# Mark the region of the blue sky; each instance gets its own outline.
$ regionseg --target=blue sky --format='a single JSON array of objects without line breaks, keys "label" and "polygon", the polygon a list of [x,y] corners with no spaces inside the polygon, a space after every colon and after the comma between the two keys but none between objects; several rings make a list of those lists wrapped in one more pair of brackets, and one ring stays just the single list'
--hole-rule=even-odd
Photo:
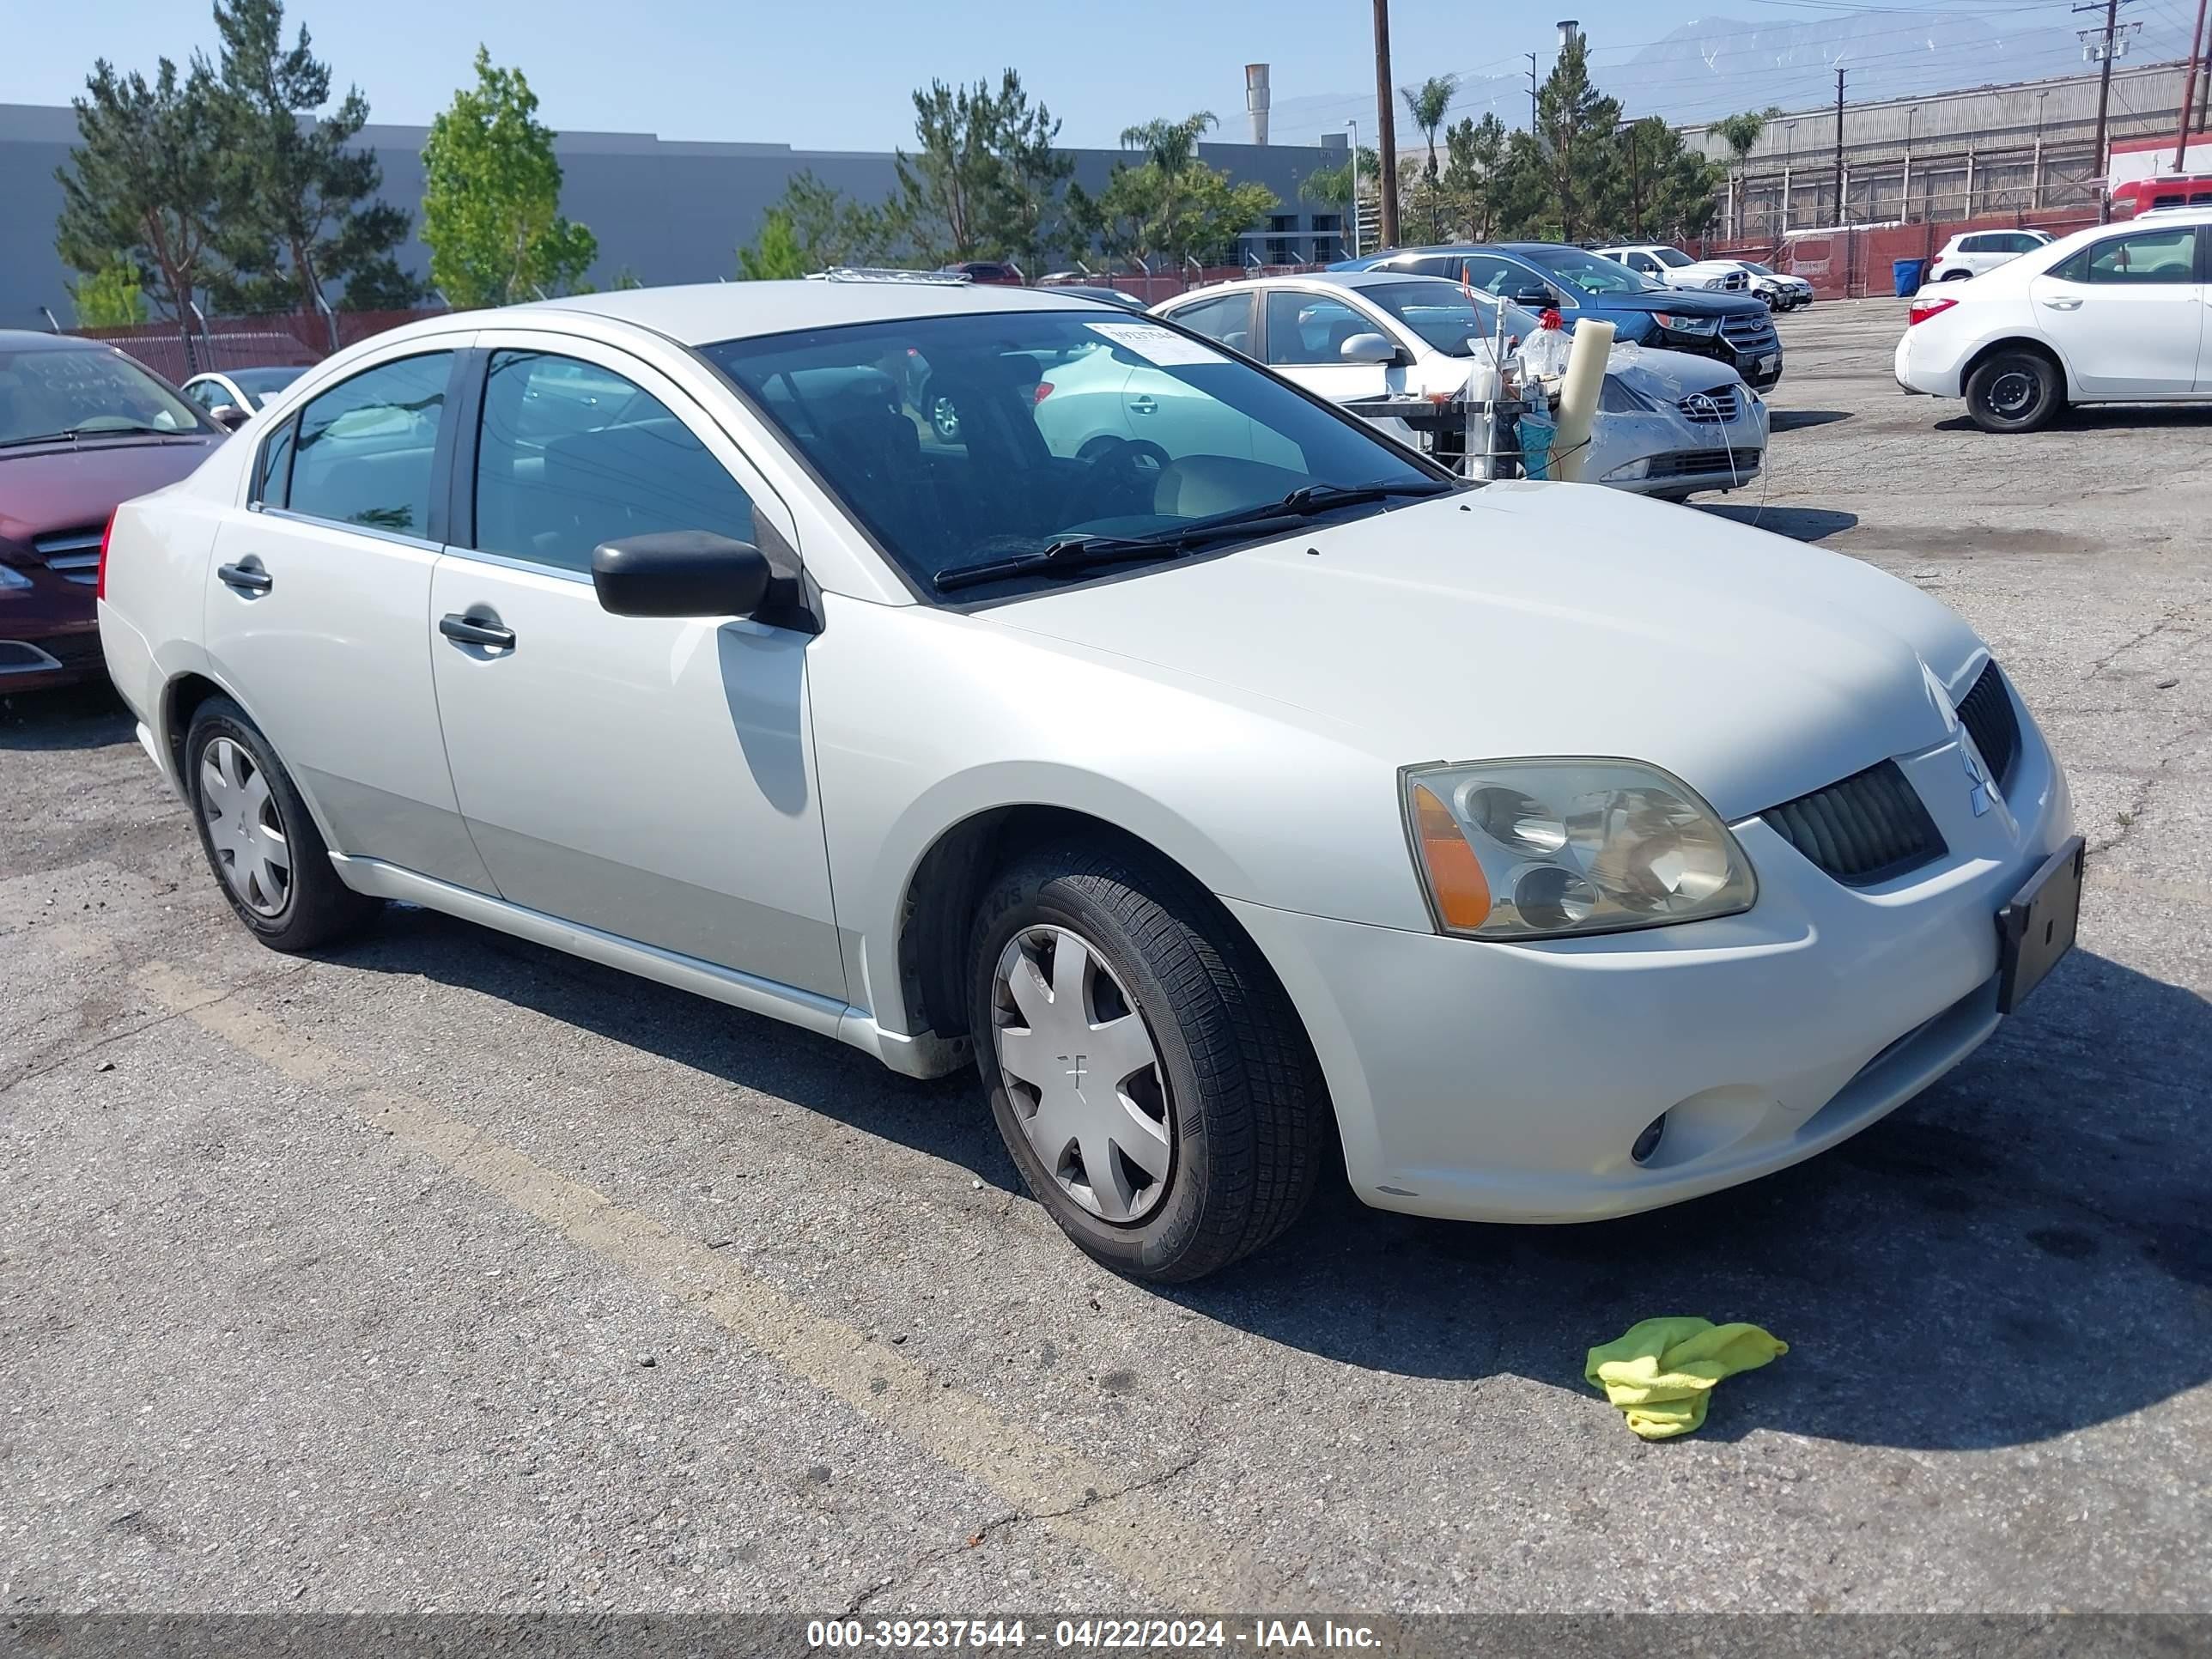
[{"label": "blue sky", "polygon": [[[289,20],[307,22],[320,54],[368,94],[375,120],[424,123],[465,77],[477,42],[526,71],[553,127],[647,131],[672,138],[788,142],[803,148],[884,149],[911,137],[910,89],[934,77],[971,81],[1011,66],[1064,123],[1063,142],[1111,146],[1121,128],[1149,117],[1211,109],[1222,118],[1224,138],[1243,137],[1243,64],[1271,62],[1277,100],[1372,88],[1370,0],[290,0]],[[139,69],[213,45],[207,6],[194,0],[81,0],[75,5],[38,4],[36,28],[10,27],[0,65],[0,102],[65,103],[98,56]],[[1394,78],[1402,84],[1447,69],[1510,72],[1522,52],[1549,48],[1552,15],[1453,0],[1393,0]],[[1692,13],[1605,0],[1564,8],[1579,16],[1594,40],[1650,40]],[[1371,121],[1372,97],[1343,112]]]}]

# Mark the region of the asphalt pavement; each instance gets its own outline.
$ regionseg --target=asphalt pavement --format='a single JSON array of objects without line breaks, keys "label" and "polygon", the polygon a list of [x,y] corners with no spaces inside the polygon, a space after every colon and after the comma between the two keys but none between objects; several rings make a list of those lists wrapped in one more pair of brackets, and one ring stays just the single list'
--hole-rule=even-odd
[{"label": "asphalt pavement", "polygon": [[[1790,315],[1767,479],[1711,509],[1875,562],[1942,597],[1990,639],[2069,769],[2092,855],[2080,947],[1984,1049],[1929,1094],[1826,1158],[1742,1189],[1628,1222],[1538,1230],[1430,1223],[1366,1211],[1334,1182],[1300,1226],[1260,1259],[1187,1290],[1139,1289],[1089,1265],[1022,1193],[971,1079],[914,1084],[832,1042],[422,911],[395,908],[365,941],[309,959],[258,947],[222,905],[188,828],[104,690],[17,697],[0,706],[0,1608],[13,1615],[76,1610],[951,1609],[2212,1610],[2212,410],[2094,411],[2028,438],[1983,435],[1956,405],[1900,396],[1887,368],[1902,307],[1881,301]],[[1648,1315],[1756,1321],[1790,1342],[1785,1359],[1723,1386],[1702,1434],[1645,1445],[1581,1381],[1584,1351]]]}]

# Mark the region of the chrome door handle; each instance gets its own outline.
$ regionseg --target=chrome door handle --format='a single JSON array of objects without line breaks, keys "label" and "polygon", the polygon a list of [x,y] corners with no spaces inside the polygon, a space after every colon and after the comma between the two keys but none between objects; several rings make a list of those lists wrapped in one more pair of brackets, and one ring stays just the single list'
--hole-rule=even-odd
[{"label": "chrome door handle", "polygon": [[1147,415],[1155,412],[1158,405],[1156,400],[1148,394],[1141,394],[1129,400],[1129,408],[1132,413],[1139,415]]},{"label": "chrome door handle", "polygon": [[2069,311],[2078,309],[2082,303],[2081,298],[2066,296],[2045,297],[2041,302],[2050,308]]},{"label": "chrome door handle", "polygon": [[232,562],[220,565],[216,573],[219,580],[235,591],[247,594],[267,592],[273,587],[273,577],[257,565]]},{"label": "chrome door handle", "polygon": [[447,614],[440,620],[439,628],[442,635],[458,643],[475,645],[494,649],[512,650],[517,642],[514,631],[495,623],[484,623],[458,614]]}]

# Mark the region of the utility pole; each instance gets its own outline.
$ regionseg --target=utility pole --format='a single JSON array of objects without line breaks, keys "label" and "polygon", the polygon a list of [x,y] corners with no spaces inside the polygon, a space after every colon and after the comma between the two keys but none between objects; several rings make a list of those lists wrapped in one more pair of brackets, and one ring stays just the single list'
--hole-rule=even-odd
[{"label": "utility pole", "polygon": [[1397,164],[1395,141],[1395,102],[1390,65],[1388,0],[1374,0],[1374,25],[1378,116],[1379,246],[1386,248],[1398,246],[1399,218]]},{"label": "utility pole", "polygon": [[[2199,76],[2200,63],[2197,48],[2199,39],[2205,33],[2206,0],[2198,0],[2196,23],[2191,39],[2191,52],[2181,99],[2174,165],[2177,173],[2186,172],[2185,157],[2191,124],[2190,110]],[[2207,48],[2207,56],[2212,56],[2212,48]]]},{"label": "utility pole", "polygon": [[1350,130],[1350,212],[1352,233],[1352,258],[1362,257],[1359,205],[1358,197],[1358,124],[1356,118],[1348,123]]},{"label": "utility pole", "polygon": [[1844,203],[1844,153],[1845,69],[1839,68],[1836,71],[1837,92],[1834,149],[1834,188],[1837,222],[1840,225],[1847,222]]},{"label": "utility pole", "polygon": [[[2100,61],[2100,89],[2093,162],[2095,176],[2099,179],[2100,223],[2110,222],[2111,184],[2106,146],[2109,103],[2112,63],[2119,50],[2118,9],[2125,0],[2103,0],[2104,22],[2101,31],[2081,31],[2086,43],[2094,33],[2100,35],[2087,52]],[[2075,12],[2094,12],[2101,8],[2094,3],[2075,5]]]}]

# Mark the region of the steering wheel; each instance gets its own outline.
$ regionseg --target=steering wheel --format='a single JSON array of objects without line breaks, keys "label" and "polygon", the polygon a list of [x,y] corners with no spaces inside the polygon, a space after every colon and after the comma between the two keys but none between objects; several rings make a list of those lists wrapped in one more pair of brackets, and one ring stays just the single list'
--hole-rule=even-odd
[{"label": "steering wheel", "polygon": [[1153,511],[1159,476],[1170,459],[1164,449],[1151,441],[1103,434],[1089,441],[1078,451],[1078,458],[1090,464],[1086,471],[1077,477],[1072,488],[1067,514],[1073,521]]}]

